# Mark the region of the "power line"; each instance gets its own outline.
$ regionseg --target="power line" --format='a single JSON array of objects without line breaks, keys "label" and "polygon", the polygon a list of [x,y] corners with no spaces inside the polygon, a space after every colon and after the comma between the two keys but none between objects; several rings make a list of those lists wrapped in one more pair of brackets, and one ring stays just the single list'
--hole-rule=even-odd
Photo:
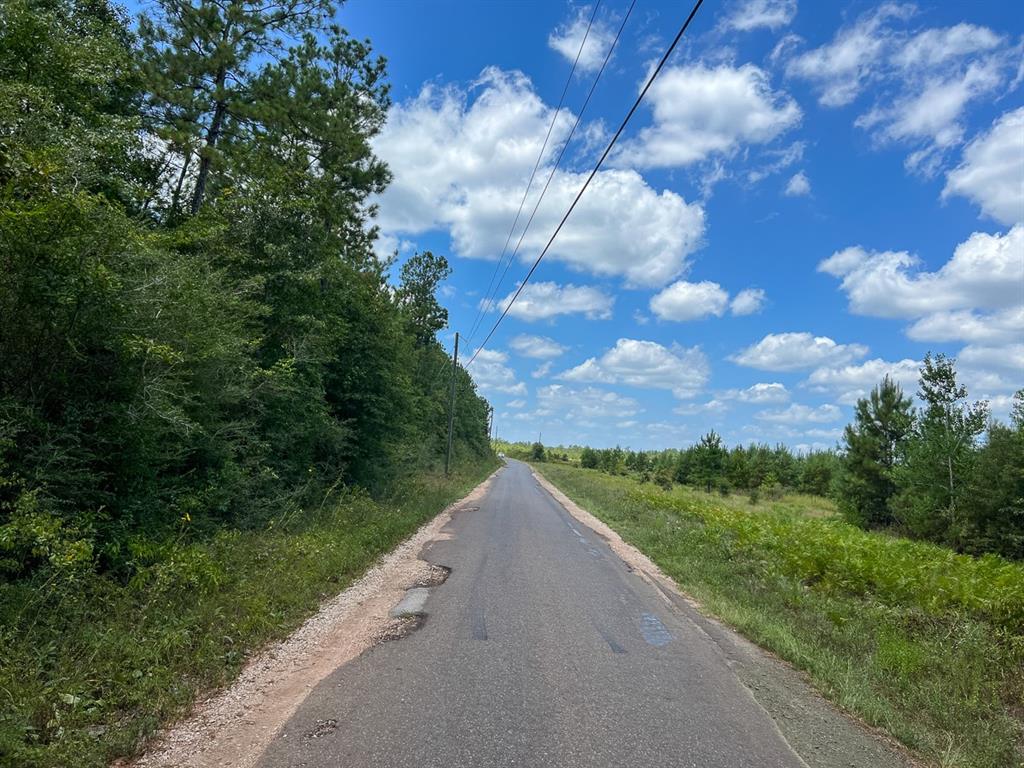
[{"label": "power line", "polygon": [[505,277],[517,254],[549,187],[562,158],[576,130],[580,123],[588,105],[615,48],[623,30],[636,4],[636,0],[632,0],[613,41],[609,48],[598,72],[584,101],[574,124],[548,176],[547,180],[513,251],[508,260],[496,286],[494,293],[496,298]]},{"label": "power line", "polygon": [[491,289],[505,255],[526,201],[534,179],[541,163],[546,149],[578,63],[581,56],[602,0],[597,0],[578,51],[574,60],[536,161],[515,217],[498,260],[492,273],[485,295],[466,341],[470,342],[474,336],[485,314],[485,307],[491,299]]},{"label": "power line", "polygon": [[586,189],[599,170],[653,83],[697,13],[704,0],[697,0],[689,14],[647,81],[637,98],[604,151],[546,244],[509,302],[483,341],[478,347],[467,364],[467,368],[486,345],[521,293],[578,203]]}]

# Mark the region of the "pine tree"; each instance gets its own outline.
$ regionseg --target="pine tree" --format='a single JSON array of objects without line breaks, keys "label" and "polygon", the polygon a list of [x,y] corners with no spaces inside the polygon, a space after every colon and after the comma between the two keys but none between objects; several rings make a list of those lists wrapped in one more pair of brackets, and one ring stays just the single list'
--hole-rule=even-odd
[{"label": "pine tree", "polygon": [[977,440],[984,430],[988,416],[988,403],[966,404],[967,388],[957,382],[954,360],[940,354],[934,356],[928,353],[922,366],[918,396],[924,405],[906,447],[906,460],[896,473],[899,492],[890,505],[898,519],[914,534],[962,547],[967,532],[970,503],[967,479],[971,474]]},{"label": "pine tree", "polygon": [[894,471],[913,422],[910,399],[904,395],[899,385],[886,376],[880,384],[872,390],[868,397],[859,399],[856,406],[854,423],[847,426],[844,433],[844,453],[839,484],[840,508],[848,520],[863,527],[885,526],[893,522],[889,507],[889,501],[896,491]]}]

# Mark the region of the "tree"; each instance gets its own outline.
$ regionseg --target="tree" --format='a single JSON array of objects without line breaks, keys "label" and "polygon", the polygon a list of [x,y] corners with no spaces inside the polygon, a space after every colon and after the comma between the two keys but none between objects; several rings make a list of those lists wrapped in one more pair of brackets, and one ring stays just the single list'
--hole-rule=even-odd
[{"label": "tree", "polygon": [[597,452],[593,449],[588,447],[584,447],[581,452],[580,459],[580,467],[585,468],[596,469],[599,464],[599,457]]},{"label": "tree", "polygon": [[692,482],[702,486],[710,493],[715,484],[719,482],[723,475],[726,452],[722,445],[721,437],[714,430],[702,436],[699,443],[693,450],[693,463],[691,473]]},{"label": "tree", "polygon": [[414,254],[401,266],[399,286],[396,293],[396,301],[406,317],[419,346],[426,345],[435,339],[436,333],[447,326],[448,312],[437,300],[437,291],[441,282],[450,276],[451,270],[445,257],[426,251]]},{"label": "tree", "polygon": [[147,78],[151,86],[150,103],[159,136],[167,145],[168,163],[174,172],[171,206],[175,215],[194,163],[189,211],[196,215],[204,201],[211,172],[219,159],[222,139],[245,123],[253,106],[260,105],[255,95],[259,60],[281,58],[285,37],[295,39],[320,26],[334,8],[327,0],[283,0],[268,3],[237,0],[218,2],[211,0],[157,0],[153,15],[141,15],[139,22]]},{"label": "tree", "polygon": [[543,444],[539,442],[532,443],[530,455],[531,460],[541,462],[545,461],[545,450]]},{"label": "tree", "polygon": [[941,354],[933,356],[929,352],[922,365],[918,396],[925,405],[905,446],[906,461],[897,470],[898,493],[891,505],[897,518],[915,535],[942,541],[958,548],[962,547],[967,530],[967,514],[970,506],[969,487],[965,481],[971,473],[977,439],[985,429],[988,413],[987,402],[966,404],[967,389],[956,381],[955,361]]},{"label": "tree", "polygon": [[1007,557],[1024,558],[1024,390],[1018,390],[1014,397],[1010,426],[994,421],[989,424],[985,442],[976,455],[969,482],[968,530],[964,538],[964,547],[973,552],[995,551]]},{"label": "tree", "polygon": [[854,423],[844,429],[844,452],[838,490],[840,509],[848,520],[863,527],[885,526],[894,521],[888,504],[896,491],[894,470],[900,458],[913,422],[910,398],[904,396],[900,386],[886,376],[880,384],[871,391],[870,396],[857,400]]}]

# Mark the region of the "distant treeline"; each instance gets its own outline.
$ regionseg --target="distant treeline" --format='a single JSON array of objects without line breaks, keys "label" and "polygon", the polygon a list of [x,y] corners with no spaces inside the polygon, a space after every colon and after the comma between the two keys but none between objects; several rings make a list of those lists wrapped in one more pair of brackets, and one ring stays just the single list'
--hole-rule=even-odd
[{"label": "distant treeline", "polygon": [[[395,477],[437,464],[443,453],[450,369],[447,355],[434,337],[448,319],[434,295],[449,271],[445,259],[425,252],[409,259],[392,286],[392,262],[375,256],[372,195],[385,189],[390,173],[368,144],[384,123],[389,102],[384,61],[332,23],[333,5],[322,0],[284,0],[262,4],[156,0],[137,25],[107,0],[0,0],[0,582],[93,568],[125,580],[155,557],[152,540],[197,538],[224,527],[253,528],[281,520],[348,484],[382,492]],[[456,456],[471,458],[487,455],[487,405],[460,369],[455,430]]]},{"label": "distant treeline", "polygon": [[854,422],[846,427],[838,449],[797,454],[781,444],[726,448],[714,430],[689,447],[654,452],[581,447],[546,449],[541,443],[509,445],[505,450],[536,461],[565,461],[612,474],[631,474],[667,488],[682,483],[710,492],[745,492],[755,501],[763,495],[775,499],[787,490],[832,497],[847,520],[863,528],[885,528],[975,554],[994,552],[1008,557],[1024,558],[1024,389],[1016,392],[1008,425],[990,417],[987,402],[970,403],[966,387],[958,383],[954,360],[941,355],[927,355],[922,365],[917,408],[897,384],[887,378],[856,404]]}]

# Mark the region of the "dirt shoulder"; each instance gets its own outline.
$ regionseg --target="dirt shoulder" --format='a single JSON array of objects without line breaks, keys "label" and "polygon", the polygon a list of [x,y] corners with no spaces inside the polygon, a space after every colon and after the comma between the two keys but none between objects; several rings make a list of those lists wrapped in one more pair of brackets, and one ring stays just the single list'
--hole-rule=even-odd
[{"label": "dirt shoulder", "polygon": [[667,602],[696,624],[717,645],[740,680],[760,707],[774,720],[781,734],[809,768],[922,768],[924,764],[912,757],[895,740],[861,722],[823,698],[811,685],[805,675],[703,612],[699,604],[686,594],[641,551],[621,538],[619,534],[598,518],[574,502],[535,469],[537,482],[576,519],[602,537],[631,570],[653,585]]},{"label": "dirt shoulder", "polygon": [[388,616],[409,587],[430,582],[436,577],[430,565],[417,556],[427,543],[444,537],[442,530],[457,510],[480,502],[496,473],[492,475],[459,501],[449,506],[368,570],[355,584],[323,604],[319,611],[288,638],[263,650],[249,661],[233,685],[198,702],[188,717],[157,734],[144,754],[129,765],[139,768],[219,767],[246,768],[253,765],[276,734],[318,682],[377,643],[400,631],[405,618]]}]

